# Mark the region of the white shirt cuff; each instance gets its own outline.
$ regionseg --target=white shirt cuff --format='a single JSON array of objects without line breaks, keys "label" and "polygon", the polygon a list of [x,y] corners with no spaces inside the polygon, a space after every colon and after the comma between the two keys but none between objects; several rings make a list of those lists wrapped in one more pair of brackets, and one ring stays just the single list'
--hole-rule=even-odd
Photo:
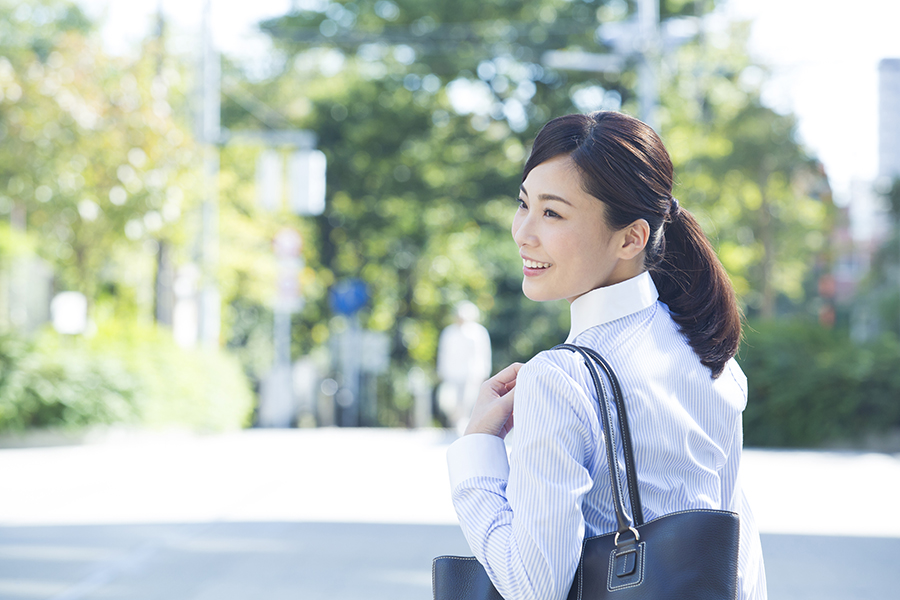
[{"label": "white shirt cuff", "polygon": [[505,443],[500,437],[487,434],[471,434],[462,437],[454,442],[448,449],[447,454],[448,468],[450,477],[451,489],[455,489],[458,485],[468,479],[475,477],[489,477],[507,480],[509,476],[509,463]]}]

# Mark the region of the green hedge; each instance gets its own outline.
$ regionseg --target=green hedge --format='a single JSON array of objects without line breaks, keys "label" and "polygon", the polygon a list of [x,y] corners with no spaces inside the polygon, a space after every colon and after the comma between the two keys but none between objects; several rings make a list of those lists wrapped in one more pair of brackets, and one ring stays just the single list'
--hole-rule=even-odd
[{"label": "green hedge", "polygon": [[[252,392],[237,359],[218,349],[184,349],[177,346],[167,332],[157,327],[109,323],[90,338],[70,338],[47,332],[30,341],[8,333],[0,335],[0,432],[49,427],[77,428],[101,424],[121,423],[152,427],[178,426],[210,431],[231,429],[249,425],[254,404]],[[864,435],[900,428],[900,342],[895,334],[866,343],[853,343],[846,334],[806,322],[778,321],[749,324],[738,360],[749,379],[749,400],[744,416],[745,444],[749,446],[791,447],[814,447],[862,439]]]},{"label": "green hedge", "polygon": [[177,345],[167,330],[151,325],[134,325],[124,329],[112,323],[101,329],[90,341],[93,353],[116,356],[139,381],[135,400],[141,424],[150,427],[183,426],[198,430],[218,431],[250,426],[255,399],[242,367],[236,357],[218,348],[182,348]]},{"label": "green hedge", "polygon": [[886,334],[882,338],[865,343],[854,343],[845,332],[827,329],[810,322],[775,321],[752,324],[746,328],[745,339],[738,359],[749,380],[749,400],[744,416],[745,445],[754,446],[795,447],[815,447],[832,443],[858,440],[867,434],[880,433],[900,426],[900,343],[896,335]]},{"label": "green hedge", "polygon": [[167,331],[151,325],[125,327],[118,323],[108,323],[89,338],[60,336],[48,330],[30,341],[10,333],[0,335],[0,431],[18,431],[37,428],[59,428],[76,429],[94,425],[125,424],[151,428],[182,427],[202,431],[219,431],[250,425],[255,398],[237,360],[223,351],[216,349],[185,349],[178,346]]},{"label": "green hedge", "polygon": [[137,380],[117,361],[102,357],[87,356],[82,352],[65,352],[41,347],[12,334],[1,334],[0,339],[0,431],[18,431],[36,428],[58,427],[77,428],[91,425],[132,422],[137,418],[135,403]]}]

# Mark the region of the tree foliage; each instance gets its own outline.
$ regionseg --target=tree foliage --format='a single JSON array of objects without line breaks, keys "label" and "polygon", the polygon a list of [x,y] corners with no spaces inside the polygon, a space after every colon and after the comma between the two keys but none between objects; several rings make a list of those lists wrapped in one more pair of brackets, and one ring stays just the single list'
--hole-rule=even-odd
[{"label": "tree foliage", "polygon": [[[156,36],[145,41],[137,58],[110,57],[103,51],[90,23],[73,3],[55,0],[21,3],[0,2],[0,217],[0,269],[6,269],[35,254],[51,266],[53,291],[80,291],[88,298],[93,337],[75,341],[41,330],[35,339],[23,340],[20,332],[3,332],[0,342],[0,429],[105,423],[138,419],[144,424],[219,428],[243,425],[252,406],[250,392],[235,364],[215,351],[195,352],[178,348],[167,332],[145,333],[154,312],[154,281],[162,247],[171,249],[172,260],[186,265],[194,253],[191,243],[200,188],[198,147],[186,125],[188,73],[183,62],[165,52],[164,41]],[[132,363],[122,360],[130,354],[137,356]],[[102,341],[104,350],[89,347]],[[146,334],[135,341],[137,330]]]},{"label": "tree foliage", "polygon": [[115,301],[122,296],[136,299],[154,273],[154,258],[161,242],[185,243],[182,213],[190,213],[190,199],[196,196],[194,144],[183,123],[176,122],[175,108],[182,101],[183,73],[178,63],[164,54],[158,40],[149,40],[137,61],[105,56],[84,17],[75,6],[64,2],[26,3],[14,9],[0,4],[0,182],[0,211],[11,214],[13,223],[38,240],[38,253],[53,265],[57,289],[82,291],[92,302],[105,296]]},{"label": "tree foliage", "polygon": [[748,31],[739,25],[722,32],[713,31],[678,52],[667,65],[671,71],[669,93],[665,94],[662,133],[673,156],[679,181],[676,192],[686,207],[698,213],[706,231],[711,236],[749,314],[772,318],[792,305],[802,307],[807,300],[808,278],[818,274],[813,268],[819,260],[828,260],[827,236],[834,214],[830,191],[822,165],[797,142],[795,117],[778,113],[763,105],[760,95],[766,72],[749,60],[744,49]]},{"label": "tree foliage", "polygon": [[888,333],[866,342],[853,342],[844,331],[823,328],[817,323],[802,319],[787,321],[783,320],[754,322],[749,328],[739,360],[748,377],[750,400],[744,413],[745,444],[754,446],[803,447],[859,443],[866,435],[887,433],[900,427],[900,374],[896,367],[900,346],[897,335]]},{"label": "tree foliage", "polygon": [[[454,303],[469,297],[489,316],[497,366],[527,358],[560,338],[565,326],[565,306],[539,306],[521,298],[519,263],[508,231],[523,160],[538,128],[550,117],[575,111],[617,109],[636,112],[634,64],[619,74],[551,70],[541,63],[543,52],[556,49],[607,50],[595,24],[627,18],[628,5],[610,2],[479,3],[325,2],[306,2],[307,9],[263,24],[285,57],[283,74],[254,85],[255,94],[283,110],[284,120],[316,132],[329,161],[329,208],[315,223],[314,271],[331,281],[353,276],[365,279],[373,290],[373,302],[362,315],[365,326],[394,333],[394,358],[399,365],[411,361],[427,366],[434,360],[438,333]],[[746,33],[739,30],[701,37],[666,58],[662,71],[662,135],[675,159],[682,203],[701,216],[751,313],[772,314],[778,303],[802,302],[813,257],[822,250],[829,209],[824,175],[796,141],[794,120],[764,107],[752,76],[762,75],[743,53]],[[664,1],[662,18],[703,12],[712,6]],[[253,125],[253,117],[233,105],[225,113],[231,127]],[[316,318],[326,317],[327,309],[317,309]]]},{"label": "tree foliage", "polygon": [[[254,167],[262,146],[230,144],[220,147],[218,283],[223,303],[223,340],[254,378],[261,379],[271,365],[271,322],[277,270],[270,243],[285,225],[303,234],[305,267],[299,273],[306,305],[292,321],[295,357],[324,346],[347,323],[328,308],[328,290],[351,276],[366,281],[372,299],[359,315],[363,327],[391,335],[392,370],[383,422],[404,423],[410,398],[404,382],[411,366],[432,370],[439,333],[458,301],[471,299],[482,310],[493,338],[495,367],[526,359],[563,338],[567,322],[567,305],[531,303],[521,295],[521,263],[509,232],[523,162],[537,130],[552,116],[601,109],[637,113],[635,57],[627,58],[621,73],[553,70],[542,61],[546,50],[613,51],[597,28],[633,17],[634,4],[615,0],[460,0],[303,0],[295,12],[260,24],[275,43],[274,70],[262,77],[227,58],[223,62],[221,123],[228,129],[309,129],[328,158],[327,208],[322,216],[301,218],[281,209],[270,213],[257,206]],[[0,214],[9,216],[10,243],[0,243],[0,259],[29,246],[53,266],[56,289],[84,291],[98,316],[138,320],[152,315],[153,280],[164,258],[182,266],[198,259],[199,202],[203,196],[202,149],[188,128],[189,63],[167,52],[164,37],[148,39],[135,60],[105,56],[84,16],[69,2],[46,0],[27,5],[0,4]],[[751,315],[767,315],[805,304],[815,263],[825,256],[830,207],[826,180],[817,162],[796,142],[794,119],[763,106],[758,86],[766,75],[745,56],[746,30],[707,30],[684,46],[666,50],[660,70],[660,132],[675,161],[679,200],[701,218]],[[661,19],[705,15],[714,8],[711,1],[662,0]]]},{"label": "tree foliage", "polygon": [[[549,115],[577,110],[564,88],[570,81],[583,86],[592,81],[589,75],[546,71],[538,62],[545,49],[592,44],[593,31],[578,24],[594,17],[598,7],[590,3],[496,4],[459,3],[451,9],[444,3],[393,4],[389,2],[332,3],[264,24],[288,57],[283,75],[255,86],[255,93],[271,105],[283,107],[284,117],[296,126],[314,130],[329,161],[329,210],[316,221],[307,258],[318,277],[328,282],[358,276],[369,283],[373,300],[361,317],[368,328],[393,333],[394,359],[401,365],[433,363],[439,332],[456,302],[470,298],[490,317],[498,363],[526,359],[560,331],[559,307],[534,306],[521,299],[518,257],[508,231],[527,144]],[[254,117],[226,104],[223,119],[229,127],[254,126]],[[609,97],[617,109],[626,88],[613,77]],[[322,308],[308,307],[315,317],[328,316]]]},{"label": "tree foliage", "polygon": [[136,416],[134,378],[112,356],[97,360],[82,353],[70,352],[71,348],[50,350],[36,347],[29,341],[8,333],[0,333],[0,431],[21,430],[42,427],[62,427],[75,428],[100,424],[132,422]]}]

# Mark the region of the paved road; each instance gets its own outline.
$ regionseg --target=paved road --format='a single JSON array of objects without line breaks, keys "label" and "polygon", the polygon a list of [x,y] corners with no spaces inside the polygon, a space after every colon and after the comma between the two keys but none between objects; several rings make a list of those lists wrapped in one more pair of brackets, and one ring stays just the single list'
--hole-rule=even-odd
[{"label": "paved road", "polygon": [[[206,437],[183,435],[122,435],[79,446],[0,450],[0,600],[178,600],[323,599],[409,600],[430,598],[430,557],[444,553],[469,554],[447,497],[444,451],[453,438],[438,431],[334,430],[253,431]],[[892,514],[900,503],[900,457],[867,453],[766,452],[750,450],[745,453],[744,484],[753,500],[761,528],[772,600],[847,600],[897,597],[900,585],[900,516]]]}]

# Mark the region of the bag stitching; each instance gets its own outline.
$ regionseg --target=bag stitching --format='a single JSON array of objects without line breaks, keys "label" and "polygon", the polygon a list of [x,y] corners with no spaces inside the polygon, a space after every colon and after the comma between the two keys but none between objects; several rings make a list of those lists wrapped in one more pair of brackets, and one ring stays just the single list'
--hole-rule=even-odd
[{"label": "bag stitching", "polygon": [[644,579],[644,573],[646,548],[645,541],[638,544],[641,550],[640,553],[640,577],[638,581],[627,584],[623,584],[618,586],[613,586],[613,580],[615,569],[615,558],[617,554],[617,549],[612,549],[610,556],[610,563],[608,573],[607,591],[613,592],[636,587],[642,584]]}]

